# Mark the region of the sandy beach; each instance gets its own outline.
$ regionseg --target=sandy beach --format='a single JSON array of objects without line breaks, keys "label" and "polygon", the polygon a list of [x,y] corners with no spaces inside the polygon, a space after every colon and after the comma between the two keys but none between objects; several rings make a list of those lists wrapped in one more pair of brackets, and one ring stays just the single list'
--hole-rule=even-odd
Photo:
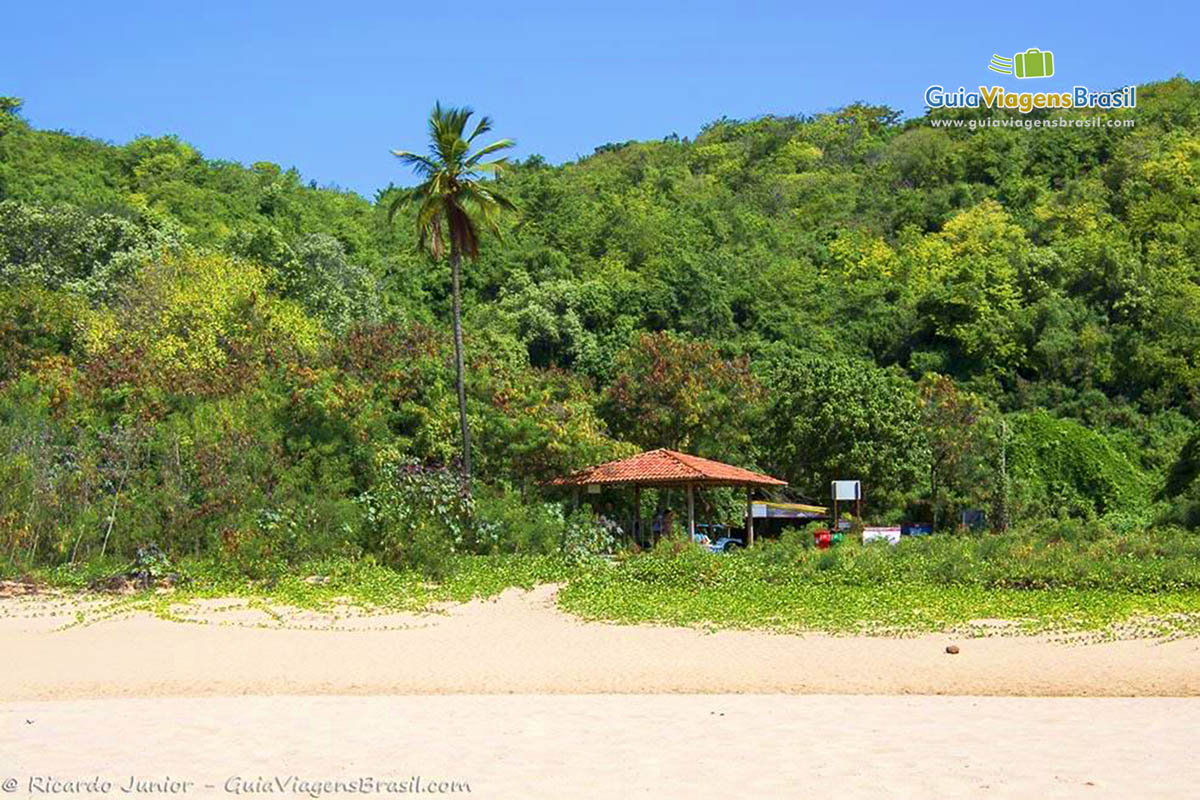
[{"label": "sandy beach", "polygon": [[[440,794],[481,798],[896,798],[1193,798],[1200,771],[1193,754],[1195,730],[1200,729],[1200,699],[1020,698],[720,695],[460,696],[178,698],[9,702],[0,711],[1,780],[17,780],[23,797],[31,780],[109,780],[114,795],[131,781],[192,784],[173,796],[226,797],[267,794],[254,788],[281,779],[294,790],[272,796],[311,796],[294,789],[339,780],[458,782],[461,791]],[[352,796],[332,791],[319,796]]]},{"label": "sandy beach", "polygon": [[[1029,696],[1180,696],[1200,694],[1200,640],[1130,640],[1093,644],[1068,644],[1037,637],[995,635],[972,639],[942,634],[905,638],[776,634],[740,631],[719,632],[651,626],[621,626],[581,621],[556,609],[551,586],[528,592],[509,590],[497,598],[452,606],[437,613],[378,615],[309,612],[252,606],[237,600],[197,601],[174,609],[182,621],[169,621],[140,613],[72,626],[79,601],[53,598],[9,598],[0,602],[0,652],[18,655],[7,660],[0,691],[3,700],[265,694],[379,694],[522,693],[526,694],[649,693],[927,694]],[[957,656],[944,652],[950,643],[960,647]]]},{"label": "sandy beach", "polygon": [[[174,622],[135,612],[101,619],[102,601],[46,596],[0,599],[0,780],[13,796],[36,797],[76,781],[120,795],[124,785],[145,796],[349,796],[371,780],[379,794],[410,794],[416,785],[485,798],[760,797],[1191,797],[1200,772],[1191,752],[1200,715],[1200,685],[1200,640],[1139,640],[1080,645],[1019,636],[882,638],[728,632],[583,622],[556,609],[552,586],[417,614],[364,615],[350,609],[321,613],[217,599],[177,606]],[[92,622],[73,625],[81,608]]]}]

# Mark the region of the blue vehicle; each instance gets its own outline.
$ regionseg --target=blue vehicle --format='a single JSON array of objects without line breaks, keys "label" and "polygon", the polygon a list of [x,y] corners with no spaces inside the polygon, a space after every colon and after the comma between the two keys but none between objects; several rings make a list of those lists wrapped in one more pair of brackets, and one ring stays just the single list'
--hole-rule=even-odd
[{"label": "blue vehicle", "polygon": [[719,524],[697,524],[695,533],[693,537],[693,541],[706,547],[713,553],[728,553],[744,546],[744,539],[727,535],[727,526]]}]

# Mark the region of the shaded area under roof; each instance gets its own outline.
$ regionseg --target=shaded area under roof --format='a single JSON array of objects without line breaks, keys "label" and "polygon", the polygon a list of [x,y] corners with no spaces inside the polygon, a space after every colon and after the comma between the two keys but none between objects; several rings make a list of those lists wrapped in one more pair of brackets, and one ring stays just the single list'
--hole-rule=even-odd
[{"label": "shaded area under roof", "polygon": [[549,481],[549,485],[567,486],[605,485],[618,486],[754,486],[785,486],[786,481],[720,462],[667,449],[656,449],[624,459],[587,467],[571,475]]}]

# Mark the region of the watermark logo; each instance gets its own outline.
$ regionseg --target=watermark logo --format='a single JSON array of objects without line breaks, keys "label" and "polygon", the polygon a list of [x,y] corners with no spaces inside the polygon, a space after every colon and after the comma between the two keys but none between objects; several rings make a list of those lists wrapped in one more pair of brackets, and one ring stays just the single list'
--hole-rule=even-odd
[{"label": "watermark logo", "polygon": [[[1136,87],[1131,85],[1112,90],[1098,91],[1082,85],[1032,92],[1009,91],[1000,86],[979,86],[974,91],[961,86],[951,90],[938,83],[926,88],[925,103],[931,110],[953,108],[982,108],[1012,111],[1023,114],[1042,109],[1086,109],[1107,110],[1130,109],[1136,107]],[[990,71],[1019,79],[1048,78],[1054,76],[1056,66],[1053,51],[1030,48],[1022,52],[1015,53],[1011,58],[993,54],[988,64]]]},{"label": "watermark logo", "polygon": [[1051,51],[1044,51],[1037,48],[1031,48],[1010,58],[993,54],[988,66],[989,70],[1002,74],[1012,75],[1019,79],[1038,78],[1050,77],[1054,75],[1054,57]]}]

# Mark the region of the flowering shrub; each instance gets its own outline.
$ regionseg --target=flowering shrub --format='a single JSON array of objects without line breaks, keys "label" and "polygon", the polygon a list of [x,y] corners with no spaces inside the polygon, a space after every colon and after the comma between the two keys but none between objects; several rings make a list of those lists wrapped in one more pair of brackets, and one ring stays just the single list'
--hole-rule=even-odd
[{"label": "flowering shrub", "polygon": [[364,508],[365,522],[373,545],[377,544],[384,558],[395,565],[413,566],[435,575],[440,573],[451,556],[467,549],[474,503],[459,476],[449,469],[426,467],[389,449],[379,455],[376,466],[379,479],[374,488],[359,499]]}]

